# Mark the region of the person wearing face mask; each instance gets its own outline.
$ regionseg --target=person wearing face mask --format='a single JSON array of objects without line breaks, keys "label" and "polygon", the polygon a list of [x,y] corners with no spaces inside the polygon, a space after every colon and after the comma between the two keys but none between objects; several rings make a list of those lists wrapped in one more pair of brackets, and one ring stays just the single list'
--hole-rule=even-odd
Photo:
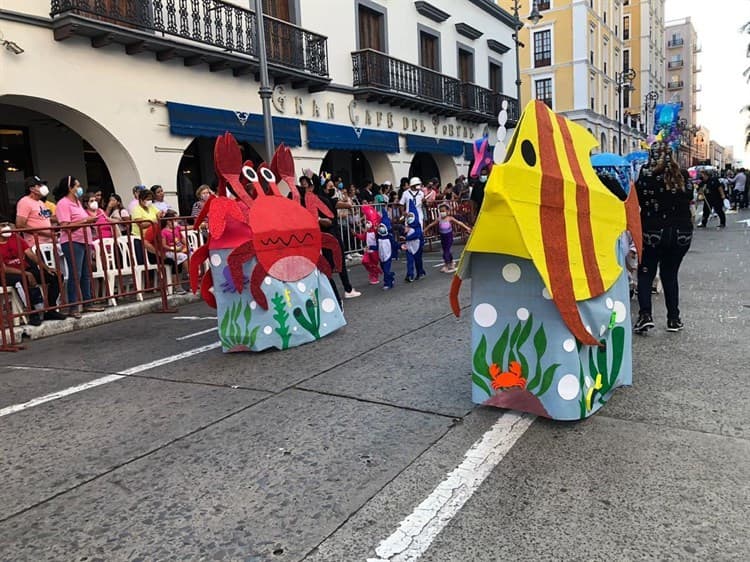
[{"label": "person wearing face mask", "polygon": [[[24,180],[26,195],[19,200],[16,206],[16,221],[15,226],[20,229],[24,228],[45,229],[35,231],[39,243],[49,243],[54,234],[51,228],[53,214],[45,204],[43,200],[49,193],[49,189],[38,176],[32,176]],[[35,246],[34,233],[24,233],[23,238],[29,246]]]},{"label": "person wearing face mask", "polygon": [[408,189],[404,191],[399,203],[403,208],[405,213],[409,211],[411,201],[413,201],[416,209],[416,211],[420,226],[424,224],[424,193],[422,189],[422,180],[418,177],[412,177],[409,181]]},{"label": "person wearing face mask", "polygon": [[[154,204],[153,195],[150,190],[144,190],[139,193],[139,204],[132,213],[132,217],[133,221],[148,221],[155,225],[164,213],[158,210]],[[142,238],[142,230],[151,226],[145,224],[141,225],[134,223],[132,227],[133,236],[138,239]]]},{"label": "person wearing face mask", "polygon": [[438,226],[438,231],[440,238],[443,255],[444,266],[439,271],[446,273],[452,273],[456,271],[456,267],[451,250],[454,241],[453,230],[454,225],[464,229],[467,233],[471,233],[471,227],[453,217],[449,212],[449,206],[446,204],[441,204],[438,208],[440,217],[428,225],[425,229],[426,232]]},{"label": "person wearing face mask", "polygon": [[118,224],[131,219],[130,215],[123,205],[121,197],[114,192],[109,199],[105,213],[108,217],[110,222],[118,225],[118,230],[120,235],[125,235],[129,230],[129,225],[125,224]]},{"label": "person wearing face mask", "polygon": [[37,310],[44,308],[44,296],[42,290],[42,284],[46,285],[47,303],[54,305],[57,301],[59,294],[58,278],[29,246],[21,236],[13,232],[13,225],[4,217],[0,217],[0,265],[4,272],[4,280],[7,286],[13,286],[20,283],[29,297],[27,300],[37,311],[30,315],[29,320],[32,325],[40,325],[43,318],[47,320],[64,320],[66,316],[53,309],[43,314]]},{"label": "person wearing face mask", "polygon": [[[91,299],[91,257],[89,245],[93,239],[90,225],[96,222],[97,217],[89,215],[79,201],[83,195],[83,189],[78,180],[72,176],[64,176],[59,182],[54,193],[57,199],[57,217],[61,227],[60,242],[68,267],[69,275],[66,288],[68,303],[84,302],[83,312],[96,312],[105,309],[88,303]],[[72,304],[69,309],[70,315],[76,318],[81,318],[81,313],[77,304]]]},{"label": "person wearing face mask", "polygon": [[472,202],[474,217],[478,215],[480,209],[484,198],[485,185],[488,179],[489,171],[487,167],[482,167],[478,179],[472,183],[470,199]]},{"label": "person wearing face mask", "polygon": [[104,210],[99,207],[99,203],[94,192],[87,192],[83,200],[84,206],[88,215],[92,217],[96,218],[95,224],[92,229],[93,239],[106,238],[113,238],[113,230],[107,215]]},{"label": "person wearing face mask", "polygon": [[638,270],[638,298],[640,310],[638,319],[633,328],[634,332],[641,334],[655,327],[652,315],[651,288],[658,268],[662,283],[667,314],[667,331],[678,332],[684,328],[680,316],[678,275],[679,267],[691,244],[693,233],[693,221],[690,209],[692,190],[686,188],[684,178],[669,149],[665,144],[657,142],[652,145],[648,163],[641,170],[636,185],[640,207],[643,238],[643,254]]}]

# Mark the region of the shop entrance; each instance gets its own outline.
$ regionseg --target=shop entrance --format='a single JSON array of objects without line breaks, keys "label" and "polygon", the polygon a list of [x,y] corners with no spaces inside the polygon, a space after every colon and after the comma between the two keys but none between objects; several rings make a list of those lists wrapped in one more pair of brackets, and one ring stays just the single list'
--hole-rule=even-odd
[{"label": "shop entrance", "polygon": [[[216,138],[198,137],[191,142],[184,152],[179,164],[177,174],[177,180],[179,211],[180,215],[185,216],[190,215],[192,207],[196,200],[195,191],[201,184],[208,184],[215,191],[218,185],[214,167],[213,152]],[[243,141],[238,143],[242,154],[243,161],[250,160],[256,166],[264,160],[260,155],[257,149],[252,144]]]},{"label": "shop entrance", "polygon": [[438,165],[433,156],[429,153],[420,152],[415,154],[410,165],[409,172],[409,177],[418,177],[426,184],[431,178],[437,178],[442,186],[440,170]]},{"label": "shop entrance", "polygon": [[362,151],[330,150],[326,155],[321,165],[320,172],[330,173],[333,178],[342,177],[345,187],[353,184],[358,188],[363,186],[365,180],[373,180],[373,174],[372,167],[368,159]]}]

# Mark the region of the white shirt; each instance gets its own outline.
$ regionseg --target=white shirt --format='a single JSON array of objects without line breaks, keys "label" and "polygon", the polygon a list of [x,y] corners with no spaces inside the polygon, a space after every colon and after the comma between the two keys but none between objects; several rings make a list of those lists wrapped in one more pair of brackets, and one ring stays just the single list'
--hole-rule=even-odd
[{"label": "white shirt", "polygon": [[744,192],[746,188],[746,175],[740,172],[736,175],[732,181],[736,190],[742,192]]},{"label": "white shirt", "polygon": [[409,212],[409,201],[414,200],[417,211],[420,224],[424,224],[424,212],[423,208],[424,194],[420,189],[415,192],[410,189],[406,189],[403,193],[399,202],[404,208],[404,213]]}]

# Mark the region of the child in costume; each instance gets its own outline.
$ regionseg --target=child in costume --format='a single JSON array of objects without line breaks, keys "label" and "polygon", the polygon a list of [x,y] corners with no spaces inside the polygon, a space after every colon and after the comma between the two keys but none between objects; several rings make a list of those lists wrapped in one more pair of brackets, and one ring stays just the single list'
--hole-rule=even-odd
[{"label": "child in costume", "polygon": [[454,239],[453,234],[453,225],[456,225],[464,229],[467,233],[471,233],[471,227],[470,227],[449,214],[449,206],[445,204],[441,204],[438,208],[440,217],[428,225],[424,231],[429,231],[436,226],[438,227],[443,255],[444,266],[439,271],[446,273],[452,273],[456,271],[456,268],[451,251]]},{"label": "child in costume", "polygon": [[395,254],[396,246],[392,231],[392,227],[387,209],[384,209],[380,223],[377,228],[376,236],[377,240],[378,253],[380,260],[380,266],[383,272],[383,288],[385,291],[394,287],[395,273],[391,271],[391,262]]},{"label": "child in costume", "polygon": [[381,219],[379,215],[371,205],[363,205],[362,210],[365,217],[365,232],[355,234],[357,238],[365,242],[364,254],[362,260],[362,264],[368,272],[369,282],[372,286],[379,283],[380,268],[379,263],[378,245],[376,235],[376,231]]},{"label": "child in costume", "polygon": [[423,265],[422,257],[424,242],[423,232],[416,206],[413,200],[409,200],[409,212],[405,215],[404,226],[404,232],[402,249],[406,251],[407,263],[407,273],[405,281],[410,283],[426,275]]}]

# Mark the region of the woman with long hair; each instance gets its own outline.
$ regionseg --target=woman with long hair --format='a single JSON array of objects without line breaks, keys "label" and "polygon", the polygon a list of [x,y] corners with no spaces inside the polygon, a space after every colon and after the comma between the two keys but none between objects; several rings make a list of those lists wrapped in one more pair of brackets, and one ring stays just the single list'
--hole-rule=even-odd
[{"label": "woman with long hair", "polygon": [[693,193],[685,184],[684,178],[667,145],[657,142],[652,145],[648,162],[641,170],[636,186],[640,206],[643,237],[643,254],[638,270],[638,299],[640,308],[639,317],[634,327],[635,333],[644,333],[655,326],[652,315],[651,288],[658,267],[663,288],[667,314],[667,331],[678,332],[684,328],[680,315],[678,274],[681,263],[691,244],[693,233],[693,222],[690,206]]},{"label": "woman with long hair", "polygon": [[88,246],[92,240],[92,234],[89,226],[97,222],[97,215],[90,216],[80,202],[84,190],[77,179],[72,176],[65,176],[59,182],[54,192],[57,200],[57,216],[59,224],[63,228],[60,234],[60,243],[68,266],[67,295],[70,315],[76,318],[81,318],[81,312],[78,305],[70,303],[84,302],[83,312],[96,312],[104,310],[104,308],[91,304],[91,254]]}]

